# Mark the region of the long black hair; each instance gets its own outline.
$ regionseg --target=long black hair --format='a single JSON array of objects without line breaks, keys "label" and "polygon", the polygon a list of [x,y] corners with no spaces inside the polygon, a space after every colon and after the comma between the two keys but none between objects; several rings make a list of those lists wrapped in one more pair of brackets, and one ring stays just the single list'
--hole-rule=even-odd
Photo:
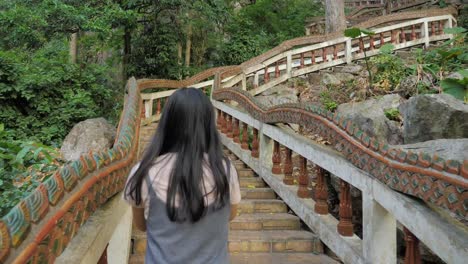
[{"label": "long black hair", "polygon": [[[222,208],[229,200],[229,162],[222,150],[218,132],[216,129],[214,109],[208,97],[195,88],[180,88],[172,94],[165,105],[155,134],[142,159],[138,168],[125,188],[125,192],[133,198],[138,206],[142,202],[141,195],[142,182],[147,175],[150,168],[155,164],[157,157],[169,153],[176,153],[176,160],[169,181],[166,204],[166,210],[170,220],[180,222],[187,220],[195,222],[204,216],[207,210],[205,200],[206,190],[204,190],[203,173],[203,164],[209,165],[214,178],[214,189],[208,191],[213,194],[214,200],[213,204],[215,209]],[[178,198],[178,205],[176,208],[176,194]]]}]

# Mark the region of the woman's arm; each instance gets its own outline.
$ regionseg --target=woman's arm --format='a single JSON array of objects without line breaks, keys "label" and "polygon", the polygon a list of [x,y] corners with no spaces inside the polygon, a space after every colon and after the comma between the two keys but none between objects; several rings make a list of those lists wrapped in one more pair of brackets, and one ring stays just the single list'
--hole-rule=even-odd
[{"label": "woman's arm", "polygon": [[138,229],[144,232],[145,230],[146,232],[146,221],[144,215],[144,208],[142,208],[132,207],[133,217],[133,222],[134,224],[137,228]]}]

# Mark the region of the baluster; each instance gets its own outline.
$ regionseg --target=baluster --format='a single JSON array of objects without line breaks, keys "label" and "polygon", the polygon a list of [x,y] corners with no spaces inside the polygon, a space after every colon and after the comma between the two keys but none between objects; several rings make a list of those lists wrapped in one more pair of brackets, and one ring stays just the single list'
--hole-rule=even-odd
[{"label": "baluster", "polygon": [[370,50],[374,50],[374,37],[372,36],[370,36]]},{"label": "baluster", "polygon": [[380,33],[380,46],[384,45],[385,44],[384,33]]},{"label": "baluster", "polygon": [[258,87],[259,81],[259,76],[260,72],[255,72],[254,74],[253,87],[256,88]]},{"label": "baluster", "polygon": [[442,35],[444,33],[443,30],[443,24],[441,20],[439,22],[438,20],[439,35]]},{"label": "baluster", "polygon": [[266,66],[265,69],[264,78],[264,82],[267,83],[269,82],[269,77],[268,66]]},{"label": "baluster", "polygon": [[280,167],[281,159],[279,142],[275,141],[274,142],[274,148],[272,158],[273,165],[272,169],[272,173],[275,174],[281,174],[281,165]]},{"label": "baluster", "polygon": [[311,63],[312,65],[316,64],[315,51],[314,49],[312,52]]},{"label": "baluster", "polygon": [[284,174],[283,183],[287,185],[293,185],[294,183],[294,179],[292,176],[293,169],[292,162],[292,150],[286,147],[286,156],[285,161],[283,165],[283,172]]},{"label": "baluster", "polygon": [[255,158],[258,158],[259,156],[259,147],[258,134],[258,130],[255,128],[253,128],[253,136],[252,147],[251,156]]},{"label": "baluster", "polygon": [[304,66],[305,65],[304,60],[304,53],[301,53],[300,56],[300,68],[302,69]]},{"label": "baluster", "polygon": [[299,178],[298,177],[299,187],[297,193],[298,197],[301,198],[310,198],[310,193],[308,189],[309,180],[307,168],[307,159],[303,157],[301,157],[301,164]]},{"label": "baluster", "polygon": [[391,42],[392,44],[396,44],[395,32],[393,30],[389,33],[391,33]]},{"label": "baluster", "polygon": [[350,185],[346,182],[344,180],[340,180],[340,194],[339,217],[339,222],[337,228],[338,233],[343,236],[353,236],[354,231],[352,221],[352,207],[351,200]]},{"label": "baluster", "polygon": [[228,117],[227,113],[223,113],[222,111],[222,120],[221,133],[225,134],[227,131]]},{"label": "baluster", "polygon": [[240,132],[239,125],[239,121],[238,119],[234,119],[233,136],[234,142],[236,143],[240,143],[240,137],[239,139]]},{"label": "baluster", "polygon": [[359,41],[359,52],[362,53],[364,52],[364,44],[362,38],[360,38]]},{"label": "baluster", "polygon": [[276,62],[275,71],[275,78],[276,78],[280,77],[279,62]]},{"label": "baluster", "polygon": [[217,112],[217,129],[219,130],[221,128],[222,124],[222,114],[221,110],[218,109]]},{"label": "baluster", "polygon": [[434,36],[436,33],[435,26],[435,22],[433,22],[435,21],[431,22],[431,36]]},{"label": "baluster", "polygon": [[401,41],[399,42],[406,42],[406,37],[405,30],[403,27],[401,30],[401,34],[400,35]]},{"label": "baluster", "polygon": [[326,62],[327,60],[327,47],[324,47],[322,50],[322,62]]},{"label": "baluster", "polygon": [[248,140],[248,127],[246,123],[243,123],[242,137],[242,141],[241,148],[245,150],[247,150],[249,149]]},{"label": "baluster", "polygon": [[315,188],[315,205],[314,209],[315,213],[319,214],[324,215],[328,214],[328,202],[327,204],[328,196],[328,188],[325,177],[325,170],[317,165],[314,167],[316,168],[317,180]]},{"label": "baluster", "polygon": [[416,36],[415,25],[412,25],[411,38],[411,40],[416,40]]},{"label": "baluster", "polygon": [[163,99],[159,98],[157,101],[157,115],[161,114],[161,100]]},{"label": "baluster", "polygon": [[334,45],[333,48],[333,52],[334,60],[337,60],[338,58],[337,45]]},{"label": "baluster", "polygon": [[229,115],[228,116],[229,118],[227,122],[228,122],[227,127],[227,134],[226,134],[228,138],[233,138],[233,124],[232,124],[234,120],[234,117],[233,117]]},{"label": "baluster", "polygon": [[406,245],[405,258],[404,263],[407,264],[419,264],[421,263],[421,259],[419,247],[419,239],[415,236],[405,227],[404,228],[404,237]]}]

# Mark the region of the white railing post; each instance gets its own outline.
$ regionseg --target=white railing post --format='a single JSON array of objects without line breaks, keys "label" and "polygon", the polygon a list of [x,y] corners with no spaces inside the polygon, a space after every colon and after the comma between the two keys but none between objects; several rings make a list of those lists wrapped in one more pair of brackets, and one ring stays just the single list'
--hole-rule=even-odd
[{"label": "white railing post", "polygon": [[253,83],[254,88],[258,87],[259,81],[259,71],[257,71],[256,73],[255,71]]},{"label": "white railing post", "polygon": [[424,20],[423,27],[422,31],[424,35],[424,40],[426,50],[428,47],[429,49],[429,31],[427,19],[425,22]]},{"label": "white railing post", "polygon": [[264,135],[262,126],[259,130],[258,128],[259,146],[259,160],[260,164],[270,167],[272,166],[273,145],[273,140],[265,135]]},{"label": "white railing post", "polygon": [[148,100],[144,102],[145,108],[145,117],[148,118],[152,116],[152,112],[153,102],[152,100]]},{"label": "white railing post", "polygon": [[347,64],[351,64],[352,62],[352,42],[351,44],[352,39],[350,38],[346,40],[345,54],[346,62]]},{"label": "white railing post", "polygon": [[244,73],[242,73],[242,90],[246,91],[247,89],[246,74]]},{"label": "white railing post", "polygon": [[291,77],[292,65],[292,56],[293,55],[289,54],[287,56],[286,66],[287,72],[287,76],[290,77]]},{"label": "white railing post", "polygon": [[[444,26],[444,28],[452,28],[453,26],[452,19],[450,16],[447,21]],[[452,34],[450,34],[450,38],[453,39],[454,37],[454,35]],[[452,44],[453,46],[453,43]]]},{"label": "white railing post", "polygon": [[392,215],[374,200],[371,194],[363,192],[363,254],[368,263],[397,263],[396,248],[396,221],[393,215]]},{"label": "white railing post", "polygon": [[132,222],[132,212],[129,208],[122,218],[120,222],[116,228],[109,242],[107,250],[108,263],[123,264],[127,264],[131,253],[131,246]]}]

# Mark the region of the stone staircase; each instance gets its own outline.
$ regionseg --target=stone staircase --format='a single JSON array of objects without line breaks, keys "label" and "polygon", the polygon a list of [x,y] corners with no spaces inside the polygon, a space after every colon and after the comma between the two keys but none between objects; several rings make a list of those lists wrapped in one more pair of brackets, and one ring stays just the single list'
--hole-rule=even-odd
[{"label": "stone staircase", "polygon": [[[299,218],[292,213],[284,202],[278,198],[272,189],[248,167],[241,161],[227,150],[224,151],[234,163],[238,172],[241,188],[242,200],[238,208],[238,216],[230,223],[229,248],[231,263],[279,264],[322,263],[339,263],[324,254],[324,246],[317,236],[303,227]],[[132,236],[132,253],[129,263],[134,264],[144,263],[144,256],[146,248],[146,233],[134,229]],[[156,126],[152,125],[148,127],[142,127],[140,143],[142,147],[149,143],[152,132]]]}]

